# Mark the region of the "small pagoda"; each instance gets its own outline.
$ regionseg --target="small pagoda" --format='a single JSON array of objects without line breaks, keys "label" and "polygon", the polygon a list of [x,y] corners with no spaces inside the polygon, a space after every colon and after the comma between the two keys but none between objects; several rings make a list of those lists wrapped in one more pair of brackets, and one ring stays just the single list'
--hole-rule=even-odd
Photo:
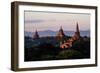
[{"label": "small pagoda", "polygon": [[39,35],[37,30],[36,30],[33,35],[33,39],[39,39]]}]

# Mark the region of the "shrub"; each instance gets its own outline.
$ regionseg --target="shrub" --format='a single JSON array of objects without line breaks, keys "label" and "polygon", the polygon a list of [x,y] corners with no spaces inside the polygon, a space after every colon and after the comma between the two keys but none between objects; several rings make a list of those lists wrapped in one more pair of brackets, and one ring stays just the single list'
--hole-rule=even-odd
[{"label": "shrub", "polygon": [[78,51],[70,49],[71,50],[66,50],[65,52],[65,50],[60,52],[57,56],[57,58],[66,59],[72,59],[81,58],[82,56],[82,54]]}]

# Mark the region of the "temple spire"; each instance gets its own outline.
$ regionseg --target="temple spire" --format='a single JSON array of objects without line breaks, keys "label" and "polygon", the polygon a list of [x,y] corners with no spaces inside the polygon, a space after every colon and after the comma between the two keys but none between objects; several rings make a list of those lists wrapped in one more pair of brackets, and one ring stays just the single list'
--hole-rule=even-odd
[{"label": "temple spire", "polygon": [[76,29],[75,33],[73,37],[74,40],[78,40],[80,38],[80,34],[78,22],[76,24]]},{"label": "temple spire", "polygon": [[38,39],[39,37],[39,35],[37,29],[36,30],[33,35],[33,39]]},{"label": "temple spire", "polygon": [[79,37],[80,37],[80,33],[78,23],[78,21],[76,27],[76,32]]}]

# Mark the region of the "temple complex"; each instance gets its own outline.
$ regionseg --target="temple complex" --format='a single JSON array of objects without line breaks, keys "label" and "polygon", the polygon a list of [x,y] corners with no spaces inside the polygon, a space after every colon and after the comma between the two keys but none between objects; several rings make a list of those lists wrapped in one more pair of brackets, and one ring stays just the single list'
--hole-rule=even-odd
[{"label": "temple complex", "polygon": [[68,48],[72,47],[72,43],[76,40],[78,40],[80,37],[80,33],[78,23],[76,25],[76,30],[74,34],[74,36],[70,37],[72,38],[66,39],[62,42],[60,42],[60,48],[65,49],[63,48]]}]

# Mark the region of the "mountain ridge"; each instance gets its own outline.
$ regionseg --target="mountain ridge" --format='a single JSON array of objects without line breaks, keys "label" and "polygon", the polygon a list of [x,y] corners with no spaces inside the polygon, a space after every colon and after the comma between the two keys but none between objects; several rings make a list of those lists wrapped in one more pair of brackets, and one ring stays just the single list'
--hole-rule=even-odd
[{"label": "mountain ridge", "polygon": [[[49,36],[56,36],[56,35],[58,31],[46,30],[42,31],[38,31],[38,33],[40,37]],[[83,31],[85,30],[81,30],[80,33],[81,36],[90,36],[90,31],[88,30]],[[64,31],[65,35],[69,36],[73,36],[75,32],[73,31]],[[24,31],[24,35],[27,36],[32,37],[34,33],[35,32],[32,32]]]}]

